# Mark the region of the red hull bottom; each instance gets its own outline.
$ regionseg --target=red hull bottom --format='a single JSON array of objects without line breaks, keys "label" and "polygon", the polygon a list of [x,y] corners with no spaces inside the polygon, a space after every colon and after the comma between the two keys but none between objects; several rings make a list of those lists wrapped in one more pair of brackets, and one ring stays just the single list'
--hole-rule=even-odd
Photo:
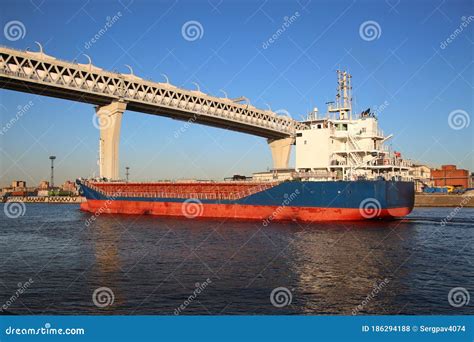
[{"label": "red hull bottom", "polygon": [[376,218],[385,218],[402,217],[407,215],[411,212],[411,208],[406,207],[385,209],[369,209],[361,210],[357,208],[325,208],[305,207],[275,206],[263,206],[232,204],[203,204],[196,202],[186,202],[182,203],[170,202],[121,201],[93,200],[89,200],[81,205],[81,210],[92,212],[97,215],[102,213],[119,214],[150,215],[180,217],[195,218],[217,218],[251,220],[262,220],[268,224],[271,221],[283,221],[296,220],[305,222],[324,221],[339,221],[364,220]]}]

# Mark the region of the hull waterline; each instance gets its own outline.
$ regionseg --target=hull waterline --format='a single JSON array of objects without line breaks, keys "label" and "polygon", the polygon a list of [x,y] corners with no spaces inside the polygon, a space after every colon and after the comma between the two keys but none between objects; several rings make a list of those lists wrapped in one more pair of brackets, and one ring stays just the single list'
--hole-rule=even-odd
[{"label": "hull waterline", "polygon": [[147,215],[210,219],[262,220],[265,224],[271,221],[298,221],[305,222],[328,221],[351,221],[366,220],[374,218],[383,219],[387,219],[406,216],[410,213],[412,209],[408,207],[403,207],[384,209],[363,210],[358,208],[328,208],[294,207],[256,206],[228,204],[213,204],[197,205],[193,208],[190,204],[186,204],[171,202],[120,201],[94,200],[90,200],[81,204],[81,210],[99,214],[103,213],[114,214]]}]

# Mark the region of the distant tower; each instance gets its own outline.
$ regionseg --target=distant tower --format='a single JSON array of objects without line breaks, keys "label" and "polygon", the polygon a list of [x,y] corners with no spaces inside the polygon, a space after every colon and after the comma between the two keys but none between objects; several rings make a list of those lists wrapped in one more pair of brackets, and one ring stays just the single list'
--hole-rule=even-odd
[{"label": "distant tower", "polygon": [[50,187],[53,188],[54,188],[54,161],[56,158],[56,156],[50,156],[49,158],[51,161],[51,172]]},{"label": "distant tower", "polygon": [[128,183],[129,179],[129,169],[131,168],[127,166],[126,169],[126,180]]}]

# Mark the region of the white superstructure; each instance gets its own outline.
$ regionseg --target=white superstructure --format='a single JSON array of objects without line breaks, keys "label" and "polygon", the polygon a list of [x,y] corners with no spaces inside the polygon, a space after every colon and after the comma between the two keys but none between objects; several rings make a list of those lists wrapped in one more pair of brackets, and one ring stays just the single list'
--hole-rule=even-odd
[{"label": "white superstructure", "polygon": [[305,122],[309,127],[308,129],[298,130],[296,136],[296,169],[295,177],[316,180],[342,180],[373,179],[380,177],[387,179],[397,178],[410,179],[409,171],[412,165],[410,161],[402,159],[400,153],[392,152],[385,144],[393,135],[385,136],[378,126],[378,121],[375,115],[369,109],[353,117],[352,107],[351,87],[350,83],[351,77],[346,71],[338,71],[338,84],[336,102],[328,104],[328,111],[324,118],[319,118],[317,108],[310,114]]}]

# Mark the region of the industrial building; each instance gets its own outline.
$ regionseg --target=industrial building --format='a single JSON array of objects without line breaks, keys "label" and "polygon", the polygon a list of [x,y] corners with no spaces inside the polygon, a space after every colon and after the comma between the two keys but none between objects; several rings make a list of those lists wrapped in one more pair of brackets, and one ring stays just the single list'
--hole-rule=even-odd
[{"label": "industrial building", "polygon": [[451,186],[462,188],[469,188],[469,171],[464,169],[457,169],[456,165],[442,165],[440,169],[435,169],[431,170],[431,179],[436,187]]}]

